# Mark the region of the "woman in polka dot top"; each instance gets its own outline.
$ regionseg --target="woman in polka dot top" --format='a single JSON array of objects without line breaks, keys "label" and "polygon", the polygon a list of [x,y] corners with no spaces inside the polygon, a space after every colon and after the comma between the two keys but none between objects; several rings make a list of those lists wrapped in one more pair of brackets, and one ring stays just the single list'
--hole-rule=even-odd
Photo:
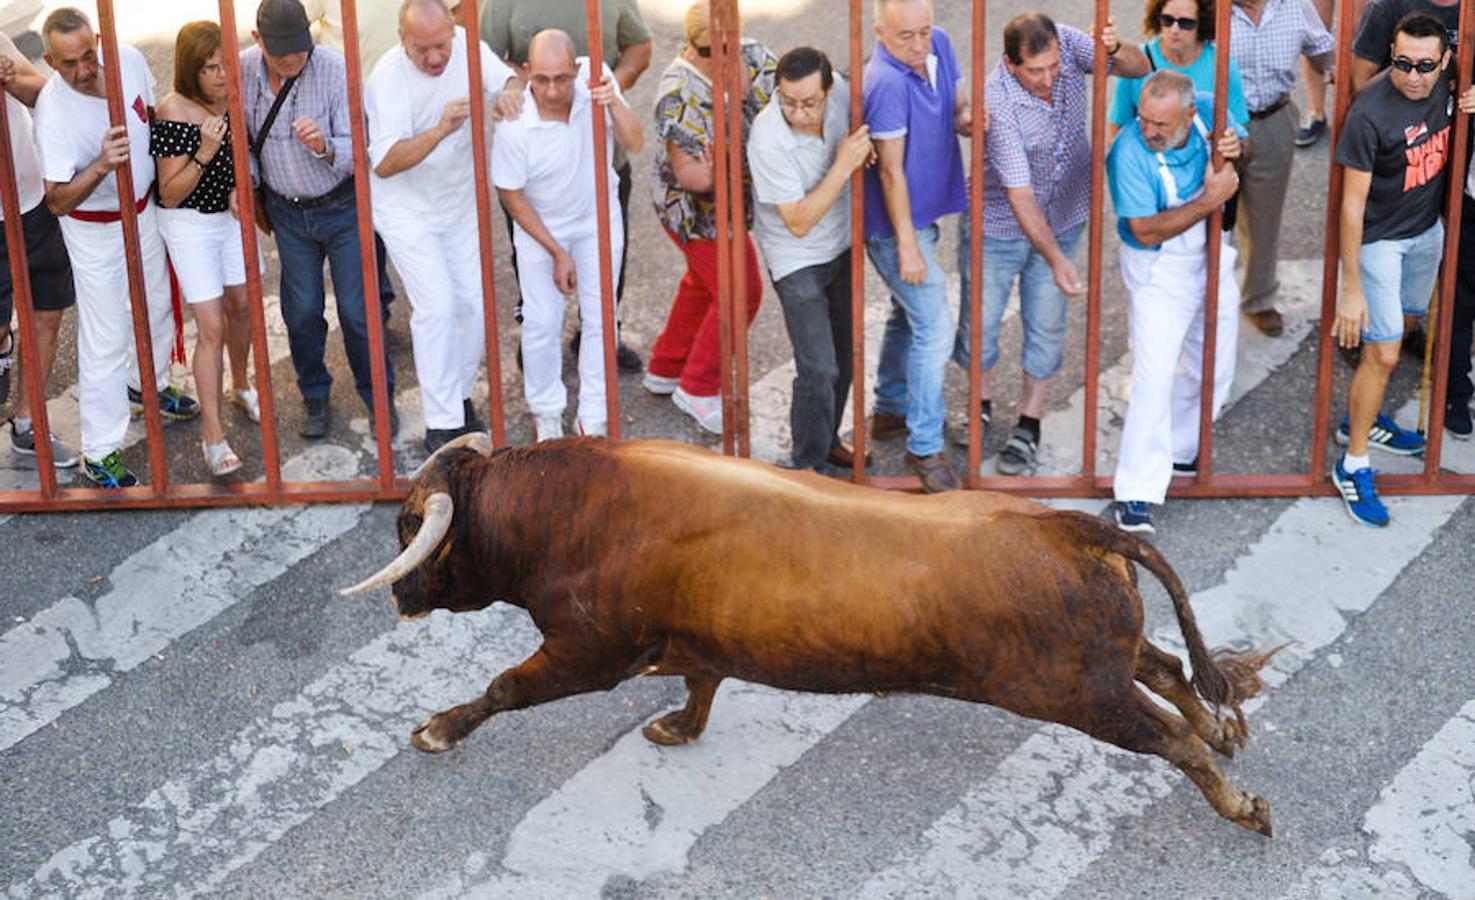
[{"label": "woman in polka dot top", "polygon": [[158,160],[159,223],[175,275],[194,316],[197,330],[193,369],[202,412],[202,448],[207,467],[214,476],[225,476],[241,468],[241,461],[228,445],[221,418],[223,348],[229,352],[232,378],[231,401],[242,408],[252,421],[259,421],[258,397],[250,385],[248,365],[250,338],[244,255],[236,212],[234,166],[227,112],[227,84],[218,25],[207,20],[186,24],[178,34],[175,50],[174,90],[159,103],[156,117],[151,123],[151,152]]}]

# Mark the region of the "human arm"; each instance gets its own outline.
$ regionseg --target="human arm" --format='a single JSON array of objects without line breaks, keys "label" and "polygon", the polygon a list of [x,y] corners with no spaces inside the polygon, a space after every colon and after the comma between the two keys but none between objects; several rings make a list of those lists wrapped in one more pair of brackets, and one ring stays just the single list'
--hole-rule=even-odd
[{"label": "human arm", "polygon": [[[1203,188],[1198,196],[1177,207],[1160,211],[1152,216],[1128,218],[1128,225],[1135,240],[1144,247],[1155,246],[1180,235],[1210,215],[1233,195],[1238,186],[1238,175],[1232,165],[1223,166],[1216,170],[1211,159],[1206,165]],[[1232,134],[1220,140],[1220,149],[1227,159],[1234,159],[1226,151],[1228,137],[1238,138]]]},{"label": "human arm", "polygon": [[[220,151],[226,132],[224,117],[211,116],[200,123],[200,141],[193,153],[168,155],[155,154],[157,162],[159,200],[162,206],[170,208],[177,207],[192,193],[202,177],[205,169]],[[167,97],[160,109],[160,115],[167,120],[180,121],[183,117],[182,111]]]},{"label": "human arm", "polygon": [[0,31],[0,83],[6,91],[28,107],[33,107],[40,90],[45,86],[47,79],[19,51],[9,36]]},{"label": "human arm", "polygon": [[470,115],[470,100],[465,98],[458,98],[445,104],[438,122],[429,129],[411,137],[399,140],[392,145],[374,168],[375,174],[382,178],[389,178],[413,167],[421,162],[447,137],[460,128]]},{"label": "human arm", "polygon": [[709,145],[703,145],[699,157],[693,157],[685,151],[674,141],[668,141],[666,147],[669,160],[678,185],[684,190],[692,193],[703,194],[713,192],[715,185],[715,179],[713,159]]},{"label": "human arm", "polygon": [[48,208],[54,215],[61,216],[72,212],[93,193],[105,178],[109,177],[118,166],[129,164],[131,157],[130,140],[125,126],[116,126],[109,129],[104,135],[98,156],[66,182],[44,180],[44,189]]},{"label": "human arm", "polygon": [[[353,168],[352,145],[352,119],[348,110],[346,69],[342,55],[329,48],[319,46],[314,51],[301,77],[306,79],[314,66],[325,66],[328,71],[321,76],[330,79],[331,89],[326,112],[318,118],[299,116],[291,124],[295,136],[310,152],[342,178],[351,177]],[[302,90],[305,85],[299,84],[294,90]]]},{"label": "human arm", "polygon": [[621,49],[613,70],[616,79],[623,90],[629,90],[648,67],[652,57],[652,42],[648,40]]},{"label": "human arm", "polygon": [[816,186],[798,200],[776,203],[775,207],[789,232],[802,239],[830,210],[848,185],[851,175],[875,156],[867,125],[862,125],[839,143],[834,161]]},{"label": "human arm", "polygon": [[1357,346],[1368,323],[1367,303],[1361,280],[1360,262],[1366,205],[1371,183],[1371,172],[1345,168],[1339,229],[1342,275],[1341,288],[1337,300],[1333,331],[1340,346],[1349,348]]},{"label": "human arm", "polygon": [[918,243],[912,221],[909,190],[904,170],[905,138],[872,141],[876,147],[878,172],[885,207],[896,236],[900,276],[907,284],[921,284],[927,277],[926,261]]},{"label": "human arm", "polygon": [[523,191],[498,187],[498,195],[505,207],[518,226],[550,254],[554,261],[554,284],[560,292],[566,294],[573,293],[576,287],[575,265],[571,255],[551,235]]},{"label": "human arm", "polygon": [[626,0],[621,6],[617,22],[616,32],[617,58],[613,65],[614,75],[622,91],[628,91],[648,67],[652,57],[652,37],[635,0]]},{"label": "human arm", "polygon": [[599,85],[591,89],[591,98],[595,105],[608,112],[615,141],[622,147],[631,153],[637,153],[643,148],[643,133],[638,119],[615,87],[616,78],[607,68]]},{"label": "human arm", "polygon": [[[1099,45],[1110,59],[1109,70],[1111,74],[1124,78],[1136,78],[1146,76],[1150,71],[1150,66],[1146,57],[1138,46],[1121,42],[1114,19],[1109,16],[1100,36]],[[1092,61],[1088,58],[1081,71],[1088,71]],[[1095,30],[1093,25],[1092,32],[1093,36]]]},{"label": "human arm", "polygon": [[1010,207],[1023,232],[1031,244],[1050,266],[1055,283],[1067,296],[1081,296],[1087,291],[1072,261],[1061,249],[1056,238],[1035,198],[1031,187],[1015,187],[1004,189]]}]

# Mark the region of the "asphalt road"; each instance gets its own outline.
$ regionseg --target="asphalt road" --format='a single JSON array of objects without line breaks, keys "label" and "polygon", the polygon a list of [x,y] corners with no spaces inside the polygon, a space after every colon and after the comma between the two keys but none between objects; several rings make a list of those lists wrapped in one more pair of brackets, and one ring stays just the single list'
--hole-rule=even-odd
[{"label": "asphalt road", "polygon": [[[1277,836],[1270,841],[1221,821],[1172,767],[993,709],[933,698],[799,695],[729,682],[700,743],[675,749],[646,744],[639,726],[684,701],[679,681],[655,678],[493,719],[456,752],[430,758],[408,748],[409,731],[432,712],[470,699],[539,642],[527,616],[511,608],[400,623],[383,592],[347,601],[335,594],[396,552],[392,507],[0,516],[0,891],[11,897],[223,894],[228,896],[823,897],[1475,897],[1475,621],[1468,613],[1475,566],[1475,502],[1457,497],[1392,499],[1393,526],[1380,532],[1353,525],[1331,498],[1169,502],[1159,513],[1156,542],[1186,583],[1209,644],[1290,645],[1270,665],[1267,694],[1248,708],[1253,738],[1224,773],[1274,806]],[[1216,468],[1229,472],[1294,471],[1307,462],[1328,151],[1324,143],[1297,156],[1281,268],[1288,334],[1272,341],[1244,329],[1235,399],[1216,431]],[[339,348],[333,348],[337,428],[322,444],[294,437],[300,411],[280,332],[272,355],[290,477],[346,478],[374,471],[373,447]],[[628,341],[645,351],[659,331],[681,263],[638,189],[624,322]],[[754,455],[776,461],[786,452],[789,347],[771,290],[753,328]],[[1100,468],[1109,471],[1130,368],[1113,242],[1107,249]],[[1070,472],[1079,451],[1082,309],[1073,307],[1069,358],[1045,422],[1046,470]],[[844,11],[817,0],[780,16],[750,16],[750,31],[778,51],[804,41],[843,52]],[[621,384],[626,433],[710,443],[677,411],[626,375]],[[400,469],[421,458],[406,303],[395,302],[389,337],[400,375]],[[511,440],[531,439],[508,328],[501,341]],[[173,478],[203,480],[193,424],[166,428]],[[64,436],[75,441],[75,367],[61,367],[50,406]],[[1149,634],[1178,645],[1167,598],[1144,578]],[[232,413],[228,434],[258,478],[255,429]],[[1417,408],[1413,373],[1395,379],[1390,406],[1407,425]],[[964,4],[939,1],[939,19],[962,48],[969,40]],[[514,289],[496,216],[499,307],[508,314]],[[654,13],[657,69],[677,48],[672,21]],[[1475,444],[1446,443],[1445,466],[1475,472]],[[0,480],[35,479],[0,438]],[[1086,26],[1090,10],[1079,1],[1051,8],[1060,20]],[[899,472],[900,445],[881,444],[875,472]],[[1004,374],[1018,356],[1018,326],[1005,327]],[[868,312],[884,316],[887,299],[869,275]],[[966,385],[949,373],[949,409],[961,413]],[[654,71],[631,94],[638,109],[650,104]],[[140,428],[127,459],[147,469]],[[144,45],[165,81],[161,45]]]}]

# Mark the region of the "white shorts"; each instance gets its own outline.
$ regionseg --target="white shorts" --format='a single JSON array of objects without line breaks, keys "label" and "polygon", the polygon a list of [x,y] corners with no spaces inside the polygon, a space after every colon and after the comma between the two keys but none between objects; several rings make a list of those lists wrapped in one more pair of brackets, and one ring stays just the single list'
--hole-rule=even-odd
[{"label": "white shorts", "polygon": [[243,249],[239,221],[228,212],[206,214],[192,209],[169,208],[159,207],[158,212],[159,228],[168,252],[168,256],[185,301],[191,304],[222,298],[226,286],[242,285],[246,280]]}]

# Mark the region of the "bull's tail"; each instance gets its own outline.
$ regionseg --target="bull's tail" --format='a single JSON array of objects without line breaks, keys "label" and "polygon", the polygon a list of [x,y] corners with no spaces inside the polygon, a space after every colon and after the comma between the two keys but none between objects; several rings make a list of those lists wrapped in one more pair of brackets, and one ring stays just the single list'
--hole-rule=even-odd
[{"label": "bull's tail", "polygon": [[1236,650],[1222,647],[1210,653],[1205,645],[1186,592],[1167,560],[1150,544],[1095,517],[1072,511],[1061,511],[1056,515],[1069,520],[1073,529],[1089,544],[1139,563],[1156,577],[1170,595],[1193,669],[1192,682],[1199,695],[1214,705],[1231,707],[1238,714],[1241,703],[1258,694],[1264,687],[1259,671],[1285,644],[1263,653],[1251,648]]}]

